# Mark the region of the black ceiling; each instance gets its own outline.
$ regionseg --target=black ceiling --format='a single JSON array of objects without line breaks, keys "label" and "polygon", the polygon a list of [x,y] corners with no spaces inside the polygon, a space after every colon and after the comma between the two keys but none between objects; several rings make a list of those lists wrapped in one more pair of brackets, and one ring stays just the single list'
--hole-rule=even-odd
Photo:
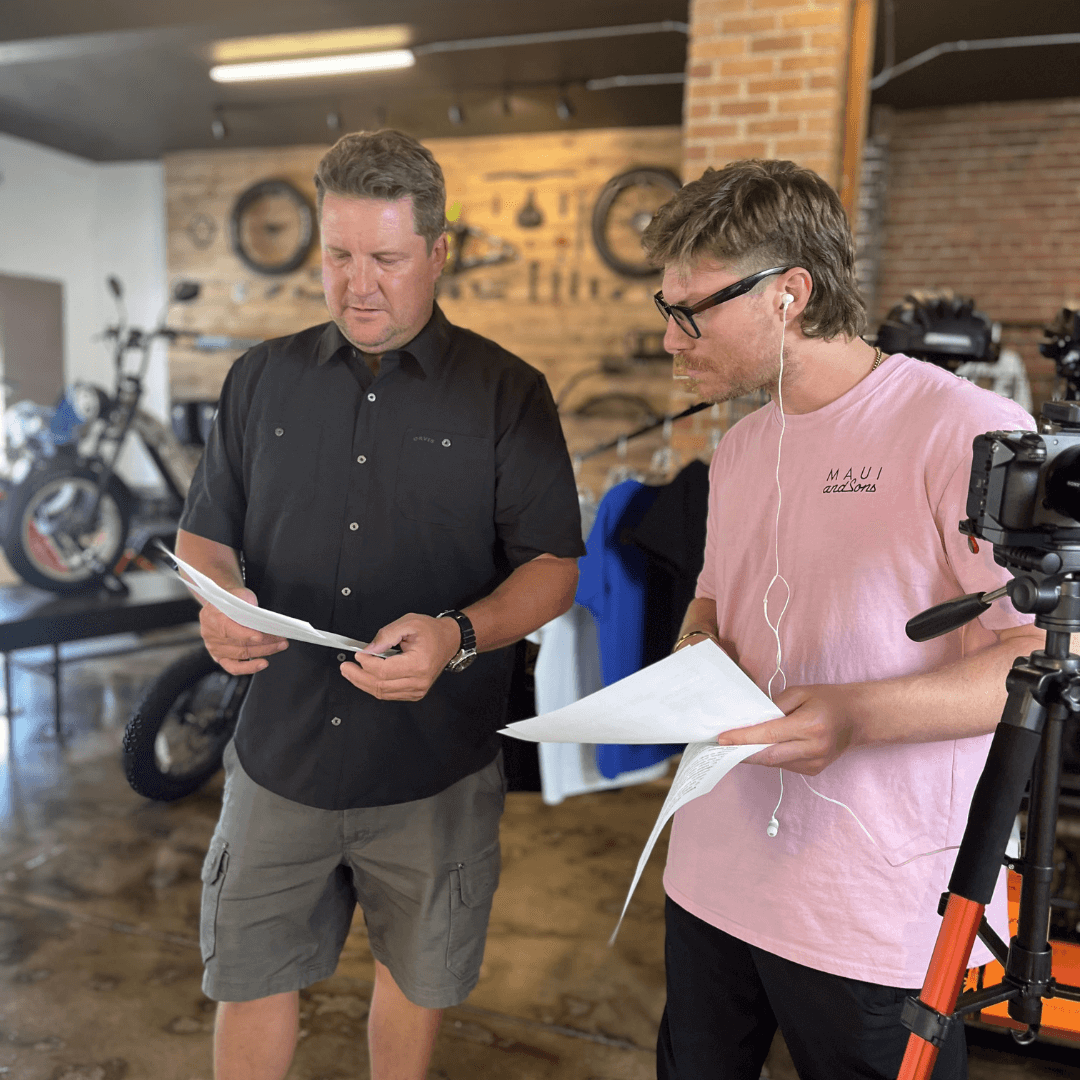
[{"label": "black ceiling", "polygon": [[[1080,43],[950,52],[898,76],[874,92],[873,102],[906,109],[968,103],[1080,96]],[[878,0],[878,26],[874,70],[878,74],[891,61],[903,61],[936,45],[964,41],[1080,33],[1080,2],[1076,0],[923,0]]]},{"label": "black ceiling", "polygon": [[[526,44],[423,55],[411,70],[386,74],[267,84],[217,85],[207,77],[209,44],[217,40],[250,35],[408,23],[414,45],[503,35],[668,22],[686,23],[687,0],[439,0],[0,0],[0,131],[98,160],[153,159],[168,151],[215,146],[269,146],[332,141],[336,132],[389,123],[424,137],[628,125],[677,124],[681,120],[682,88],[678,83],[587,90],[588,80],[679,74],[685,67],[686,36],[678,29],[546,44]],[[1080,44],[944,55],[890,81],[875,92],[874,102],[909,108],[973,101],[1080,95]],[[880,0],[875,71],[934,45],[955,40],[1080,31],[1079,0],[1042,0],[1022,6],[1010,0]],[[210,130],[215,117],[223,120],[226,136],[217,142]],[[561,97],[571,105],[573,115],[559,119],[555,106]],[[462,108],[463,123],[450,123],[451,105]]]},{"label": "black ceiling", "polygon": [[[265,146],[332,141],[327,115],[337,113],[342,131],[387,124],[425,136],[680,122],[682,89],[678,84],[589,91],[583,86],[588,79],[683,72],[687,36],[678,30],[580,41],[423,55],[411,70],[383,74],[226,86],[209,81],[207,51],[215,40],[253,35],[408,23],[415,45],[502,35],[686,20],[688,0],[550,0],[540,4],[511,0],[71,0],[0,0],[0,130],[99,160],[154,158],[167,151],[220,145]],[[217,144],[210,131],[215,115],[222,116],[228,135]],[[554,106],[564,95],[574,110],[569,120],[558,120]],[[447,110],[457,103],[465,122],[451,125]]]}]

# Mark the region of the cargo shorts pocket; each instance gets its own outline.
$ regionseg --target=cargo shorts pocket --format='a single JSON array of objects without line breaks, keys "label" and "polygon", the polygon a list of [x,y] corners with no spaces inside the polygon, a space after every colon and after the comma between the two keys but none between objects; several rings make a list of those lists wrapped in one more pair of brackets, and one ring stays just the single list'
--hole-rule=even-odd
[{"label": "cargo shorts pocket", "polygon": [[200,919],[200,946],[202,959],[205,963],[214,955],[216,944],[216,929],[220,896],[227,872],[229,860],[227,841],[214,837],[202,867],[201,878],[203,884]]},{"label": "cargo shorts pocket", "polygon": [[461,980],[476,979],[482,961],[492,900],[498,884],[501,865],[500,851],[497,847],[469,863],[459,863],[450,873],[450,917],[446,964],[449,971]]}]

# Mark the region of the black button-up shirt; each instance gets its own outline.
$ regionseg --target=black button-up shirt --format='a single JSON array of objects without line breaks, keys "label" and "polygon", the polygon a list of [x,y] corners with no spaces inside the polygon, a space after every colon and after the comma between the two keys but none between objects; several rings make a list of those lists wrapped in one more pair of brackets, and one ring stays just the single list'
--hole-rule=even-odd
[{"label": "black button-up shirt", "polygon": [[[264,607],[309,621],[315,627],[367,641],[384,625],[409,612],[430,614],[465,606],[491,593],[518,566],[543,553],[572,558],[583,554],[575,482],[555,406],[543,375],[494,343],[450,324],[437,306],[428,324],[406,347],[384,354],[376,377],[332,322],[259,345],[240,358],[226,377],[216,422],[189,493],[181,528],[243,552],[246,581]],[[497,730],[504,721],[513,650],[484,653],[463,673],[443,673],[420,703],[380,701],[352,686],[338,671],[344,653],[294,641],[253,678],[237,726],[236,747],[242,766],[257,783],[288,799],[326,809],[382,805],[428,797],[488,764],[498,751]]]}]

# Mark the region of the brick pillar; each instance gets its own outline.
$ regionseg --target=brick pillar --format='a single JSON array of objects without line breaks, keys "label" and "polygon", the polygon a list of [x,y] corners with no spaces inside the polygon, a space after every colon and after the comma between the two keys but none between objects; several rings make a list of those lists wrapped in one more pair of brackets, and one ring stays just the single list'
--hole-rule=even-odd
[{"label": "brick pillar", "polygon": [[[752,157],[791,159],[816,171],[836,188],[840,180],[852,0],[690,0],[688,61],[683,130],[683,176],[686,181],[699,177],[707,166],[720,167],[733,160]],[[705,453],[716,438],[714,429],[724,429],[755,403],[740,401],[701,413],[681,425],[673,443],[685,455]],[[676,389],[672,395],[673,406],[684,406],[697,398]]]},{"label": "brick pillar", "polygon": [[696,178],[708,166],[718,167],[732,160],[750,157],[789,158],[815,170],[836,187],[839,181],[852,0],[691,0],[687,78],[684,111],[684,180]]}]

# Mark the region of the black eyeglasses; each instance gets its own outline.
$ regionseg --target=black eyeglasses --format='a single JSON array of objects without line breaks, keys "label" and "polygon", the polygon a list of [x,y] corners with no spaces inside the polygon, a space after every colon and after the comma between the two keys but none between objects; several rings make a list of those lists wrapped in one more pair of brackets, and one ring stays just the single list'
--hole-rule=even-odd
[{"label": "black eyeglasses", "polygon": [[760,271],[742,279],[690,306],[668,304],[663,297],[662,290],[655,293],[654,300],[657,307],[665,319],[673,318],[678,326],[688,335],[696,339],[701,337],[701,333],[694,321],[693,316],[748,292],[759,282],[767,277],[793,269],[795,265],[781,266]]}]

